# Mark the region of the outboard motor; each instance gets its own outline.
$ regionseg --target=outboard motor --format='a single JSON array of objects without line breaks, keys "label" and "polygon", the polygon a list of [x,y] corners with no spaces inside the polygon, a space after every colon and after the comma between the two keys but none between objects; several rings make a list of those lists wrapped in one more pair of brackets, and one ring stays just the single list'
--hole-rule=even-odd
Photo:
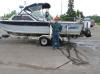
[{"label": "outboard motor", "polygon": [[85,32],[85,36],[87,37],[91,37],[91,31],[88,29],[86,29]]},{"label": "outboard motor", "polygon": [[89,24],[87,23],[89,22],[87,22],[84,34],[85,34],[86,37],[91,37],[91,33]]}]

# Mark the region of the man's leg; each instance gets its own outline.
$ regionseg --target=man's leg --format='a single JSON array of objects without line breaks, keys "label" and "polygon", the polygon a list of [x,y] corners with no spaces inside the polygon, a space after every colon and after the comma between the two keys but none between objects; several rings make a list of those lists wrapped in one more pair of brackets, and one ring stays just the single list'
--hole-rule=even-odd
[{"label": "man's leg", "polygon": [[61,47],[60,46],[60,43],[59,34],[57,34],[57,48]]}]

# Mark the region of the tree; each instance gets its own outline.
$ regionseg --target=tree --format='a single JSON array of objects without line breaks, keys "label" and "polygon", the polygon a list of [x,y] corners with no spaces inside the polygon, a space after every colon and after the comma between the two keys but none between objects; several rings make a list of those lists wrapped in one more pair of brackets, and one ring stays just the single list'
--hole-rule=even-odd
[{"label": "tree", "polygon": [[100,21],[100,16],[96,15],[92,15],[94,16],[87,16],[87,17],[92,19],[95,20],[96,23],[99,23]]},{"label": "tree", "polygon": [[12,12],[8,14],[4,14],[3,19],[8,19],[15,14],[16,14],[16,10],[12,10],[14,11],[10,11]]},{"label": "tree", "polygon": [[74,18],[75,16],[76,18],[76,12],[74,10],[74,0],[69,0],[68,7],[67,15],[69,18],[69,20],[73,20]]},{"label": "tree", "polygon": [[74,0],[69,0],[68,3],[68,9],[66,13],[60,16],[60,19],[64,21],[73,21],[78,17],[84,18],[83,12],[79,11],[80,10],[75,11],[74,8]]},{"label": "tree", "polygon": [[78,10],[76,12],[76,16],[79,17],[84,18],[83,12],[82,12]]},{"label": "tree", "polygon": [[69,17],[65,14],[61,15],[60,14],[60,19],[64,21],[67,21],[68,18],[66,17]]},{"label": "tree", "polygon": [[74,21],[74,20],[76,17],[76,11],[74,11],[74,0],[69,0],[68,3],[68,9],[66,13],[60,16],[61,20],[66,21]]}]

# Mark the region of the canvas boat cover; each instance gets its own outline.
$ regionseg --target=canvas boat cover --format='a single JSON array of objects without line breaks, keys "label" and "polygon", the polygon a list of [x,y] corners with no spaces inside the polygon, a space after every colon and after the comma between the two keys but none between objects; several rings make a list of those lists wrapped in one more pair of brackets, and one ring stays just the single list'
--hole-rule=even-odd
[{"label": "canvas boat cover", "polygon": [[49,9],[51,7],[49,3],[36,3],[32,4],[28,6],[25,7],[24,10],[27,10],[32,12],[35,11],[43,9]]}]

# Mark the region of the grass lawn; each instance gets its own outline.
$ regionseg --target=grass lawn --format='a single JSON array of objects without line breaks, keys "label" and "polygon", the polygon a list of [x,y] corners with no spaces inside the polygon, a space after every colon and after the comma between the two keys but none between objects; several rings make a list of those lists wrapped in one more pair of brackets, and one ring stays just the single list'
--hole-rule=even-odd
[{"label": "grass lawn", "polygon": [[100,21],[99,23],[95,23],[98,25],[100,25]]}]

